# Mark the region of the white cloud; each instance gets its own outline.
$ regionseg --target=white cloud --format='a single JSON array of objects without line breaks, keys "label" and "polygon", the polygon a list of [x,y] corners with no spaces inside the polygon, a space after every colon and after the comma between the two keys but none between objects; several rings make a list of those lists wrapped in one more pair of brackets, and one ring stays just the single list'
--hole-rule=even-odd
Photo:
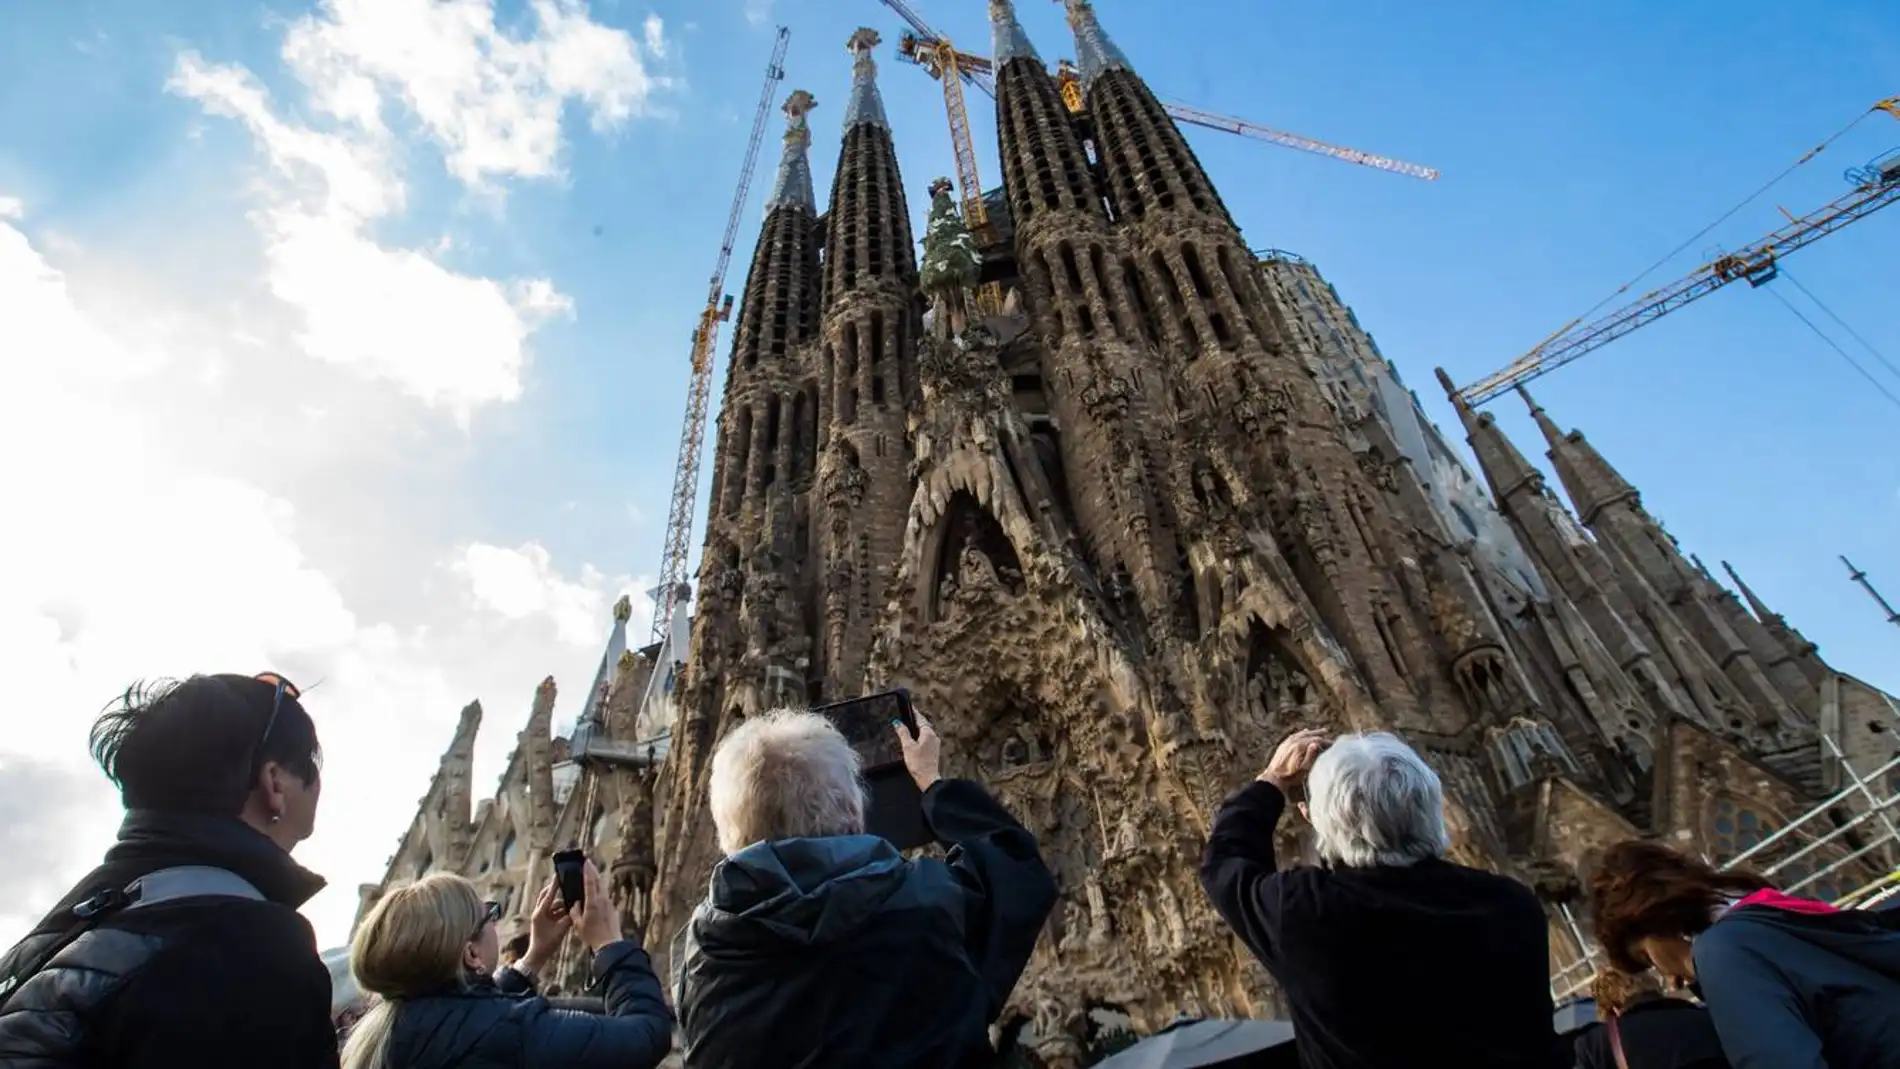
[{"label": "white cloud", "polygon": [[754,24],[763,24],[771,15],[775,0],[746,0],[744,11],[745,19]]},{"label": "white cloud", "polygon": [[334,117],[368,128],[380,127],[380,86],[399,97],[444,151],[450,172],[473,187],[493,177],[545,177],[559,173],[562,112],[570,97],[585,105],[597,130],[610,128],[644,111],[650,96],[669,87],[671,79],[648,70],[647,58],[664,58],[668,48],[659,16],[648,17],[640,39],[594,21],[581,0],[530,0],[536,28],[529,36],[513,36],[497,25],[492,0],[325,0],[320,13],[297,21],[286,40],[284,56],[303,81],[313,87],[314,102]]},{"label": "white cloud", "polygon": [[555,571],[549,552],[539,544],[531,543],[513,549],[483,544],[465,546],[452,568],[466,579],[471,596],[478,603],[512,621],[541,616],[551,620],[562,638],[582,644],[599,635],[601,623],[615,597],[631,587],[631,579],[612,583],[593,569],[586,569],[578,582],[568,580]]},{"label": "white cloud", "polygon": [[496,30],[490,3],[475,0],[333,2],[291,27],[285,48],[293,99],[275,100],[252,70],[181,53],[168,88],[249,132],[262,160],[248,219],[140,219],[144,231],[169,237],[144,248],[108,237],[99,249],[33,230],[27,206],[0,189],[0,353],[0,443],[0,495],[15,507],[0,530],[0,771],[0,824],[59,826],[57,842],[18,827],[0,840],[17,878],[0,882],[0,946],[12,940],[65,884],[96,862],[118,817],[117,798],[85,755],[90,716],[135,679],[202,671],[280,670],[306,687],[325,747],[327,784],[317,836],[296,855],[333,885],[306,909],[326,943],[341,939],[355,910],[355,884],[377,879],[467,700],[480,697],[489,711],[477,776],[497,773],[540,679],[552,673],[578,703],[611,622],[607,608],[626,582],[585,566],[561,566],[536,542],[500,549],[442,525],[439,516],[481,516],[480,485],[459,428],[408,399],[460,416],[521,395],[535,328],[574,309],[549,278],[488,277],[447,265],[456,240],[408,249],[378,231],[429,192],[404,174],[417,130],[469,185],[559,173],[561,109],[574,100],[604,129],[639,114],[660,80],[634,71],[664,48],[663,31],[643,27],[637,37],[595,25],[576,0],[536,0],[529,33]]},{"label": "white cloud", "polygon": [[580,0],[533,0],[534,32],[516,37],[497,25],[492,0],[326,0],[319,11],[291,25],[282,53],[316,111],[334,121],[326,131],[284,120],[257,78],[243,67],[209,63],[195,52],[181,53],[169,88],[217,115],[238,119],[253,134],[272,168],[256,223],[265,245],[270,291],[302,315],[300,342],[310,356],[398,386],[424,403],[448,410],[465,424],[474,408],[518,399],[529,363],[529,336],[549,319],[572,314],[572,304],[547,278],[504,282],[457,273],[439,260],[455,247],[448,235],[427,249],[390,248],[375,239],[375,224],[403,210],[410,194],[396,166],[400,144],[385,120],[396,104],[407,110],[444,154],[449,171],[485,199],[499,196],[492,179],[545,177],[559,174],[563,113],[570,99],[585,107],[596,129],[609,129],[645,111],[649,97],[671,83],[645,63],[668,52],[663,22],[649,16],[639,38],[594,21]]}]

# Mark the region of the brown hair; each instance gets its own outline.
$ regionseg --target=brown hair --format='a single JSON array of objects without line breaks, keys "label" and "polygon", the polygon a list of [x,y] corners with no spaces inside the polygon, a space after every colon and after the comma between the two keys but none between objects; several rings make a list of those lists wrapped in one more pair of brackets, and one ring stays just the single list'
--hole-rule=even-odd
[{"label": "brown hair", "polygon": [[1659,843],[1631,840],[1608,848],[1591,878],[1590,895],[1595,935],[1614,969],[1633,974],[1646,971],[1651,964],[1633,955],[1634,943],[1647,936],[1695,936],[1711,925],[1715,908],[1730,894],[1746,894],[1770,886],[1759,874],[1740,870],[1720,872],[1698,859],[1690,857]]},{"label": "brown hair", "polygon": [[1661,992],[1660,984],[1654,974],[1648,971],[1633,974],[1607,967],[1597,973],[1592,984],[1592,997],[1595,1002],[1599,1018],[1605,1020],[1620,1015],[1637,996]]}]

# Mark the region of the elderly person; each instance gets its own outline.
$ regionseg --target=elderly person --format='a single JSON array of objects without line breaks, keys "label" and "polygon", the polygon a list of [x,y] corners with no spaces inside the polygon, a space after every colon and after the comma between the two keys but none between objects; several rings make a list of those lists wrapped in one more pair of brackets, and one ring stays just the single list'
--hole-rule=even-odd
[{"label": "elderly person", "polygon": [[[1541,1069],[1569,1064],[1555,1033],[1548,984],[1549,957],[1546,915],[1528,887],[1505,877],[1451,863],[1441,781],[1413,750],[1391,734],[1348,735],[1329,745],[1325,733],[1308,729],[1285,739],[1258,780],[1229,798],[1217,816],[1201,868],[1201,881],[1215,908],[1276,978],[1290,1007],[1302,1063],[1308,1069],[1408,1069],[1423,1065]],[[1288,802],[1304,788],[1322,867],[1281,867],[1275,860],[1275,831]]]},{"label": "elderly person", "polygon": [[1590,880],[1595,935],[1613,967],[1632,972],[1654,968],[1668,983],[1692,988],[1708,1006],[1723,1049],[1735,1069],[1900,1069],[1900,916],[1887,912],[1839,911],[1827,904],[1781,894],[1757,874],[1721,870],[1655,842],[1627,841],[1608,849]]},{"label": "elderly person", "polygon": [[988,1032],[1025,966],[1057,893],[1033,837],[977,784],[939,776],[939,737],[920,717],[918,738],[897,727],[905,765],[921,793],[925,822],[948,853],[946,860],[906,859],[887,841],[865,833],[865,799],[857,753],[830,722],[816,714],[784,710],[746,721],[722,741],[711,762],[710,808],[724,858],[713,869],[708,896],[687,926],[675,990],[688,1069],[745,1069],[787,1066],[876,1066],[880,1069],[951,1069],[980,1063],[990,1055]]}]

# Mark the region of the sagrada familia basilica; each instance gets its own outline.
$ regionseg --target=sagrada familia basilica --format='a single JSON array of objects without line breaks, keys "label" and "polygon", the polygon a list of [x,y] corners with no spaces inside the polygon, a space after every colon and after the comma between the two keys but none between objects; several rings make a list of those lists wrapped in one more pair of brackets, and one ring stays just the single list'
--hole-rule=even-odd
[{"label": "sagrada familia basilica", "polygon": [[[724,731],[758,712],[904,685],[943,732],[949,771],[983,781],[1038,834],[1063,895],[1004,1023],[1044,1066],[1085,1065],[1114,1027],[1148,1032],[1180,1014],[1279,1016],[1273,982],[1205,906],[1194,872],[1216,804],[1261,768],[1278,738],[1302,726],[1399,732],[1433,763],[1446,784],[1459,861],[1518,875],[1549,903],[1554,973],[1589,966],[1579,884],[1606,843],[1646,835],[1729,859],[1833,796],[1837,826],[1869,810],[1846,785],[1895,756],[1900,720],[1889,697],[1837,670],[1731,572],[1728,586],[1677,545],[1606,456],[1526,397],[1568,504],[1488,414],[1457,405],[1474,475],[1316,267],[1291,253],[1253,251],[1181,132],[1085,0],[1068,0],[1081,107],[1075,111],[1005,0],[991,0],[1002,190],[989,198],[988,226],[972,236],[941,197],[919,256],[910,197],[933,187],[901,171],[877,81],[872,31],[855,35],[828,201],[819,202],[810,169],[812,94],[791,94],[782,154],[744,292],[718,420],[713,484],[689,644],[629,649],[625,601],[576,734],[554,737],[554,681],[541,685],[495,796],[479,801],[469,771],[482,707],[470,705],[382,881],[363,887],[363,903],[434,868],[463,872],[520,914],[557,848],[579,843],[612,869],[615,897],[662,967],[718,856],[704,804],[710,754]],[[1810,893],[1839,894],[1866,876],[1852,831],[1801,854],[1812,832],[1781,837],[1754,860],[1799,855],[1783,878],[1820,875]],[[1297,820],[1284,827],[1283,857],[1311,850]]]}]

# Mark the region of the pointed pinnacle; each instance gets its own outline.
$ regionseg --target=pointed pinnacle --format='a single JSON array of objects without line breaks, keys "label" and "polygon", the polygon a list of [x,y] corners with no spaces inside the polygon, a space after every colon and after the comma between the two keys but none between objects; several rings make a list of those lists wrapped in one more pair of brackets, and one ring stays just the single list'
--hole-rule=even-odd
[{"label": "pointed pinnacle", "polygon": [[889,125],[876,79],[876,65],[872,50],[882,41],[881,36],[874,28],[860,27],[848,41],[845,49],[854,56],[853,71],[853,87],[844,122],[846,129],[863,123],[888,129]]},{"label": "pointed pinnacle", "polygon": [[989,14],[992,26],[992,64],[998,72],[1005,64],[1018,59],[1031,59],[1040,64],[1041,60],[1029,38],[1017,19],[1012,0],[989,0]]}]

